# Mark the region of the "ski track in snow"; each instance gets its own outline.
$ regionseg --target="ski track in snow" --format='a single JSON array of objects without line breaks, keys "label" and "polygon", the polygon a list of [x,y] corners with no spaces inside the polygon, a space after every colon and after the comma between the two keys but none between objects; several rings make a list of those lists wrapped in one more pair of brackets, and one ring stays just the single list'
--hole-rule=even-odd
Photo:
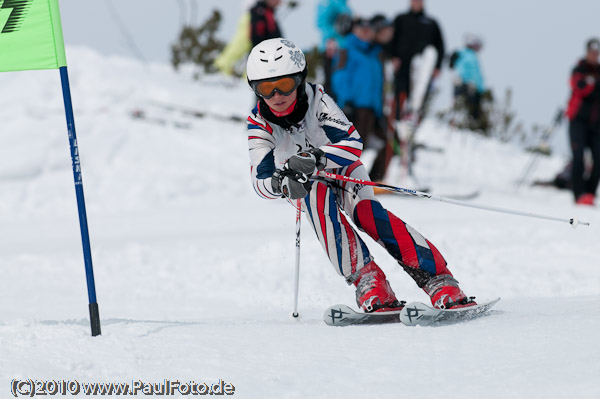
[{"label": "ski track in snow", "polygon": [[[142,65],[124,58],[103,58],[86,48],[68,48],[71,82],[103,335],[90,338],[85,277],[71,167],[58,72],[46,71],[0,74],[0,84],[10,96],[0,99],[2,126],[0,153],[0,352],[0,397],[9,397],[10,381],[17,378],[78,380],[82,382],[159,382],[166,378],[212,383],[222,379],[235,385],[235,397],[248,398],[414,398],[600,398],[600,350],[597,344],[600,316],[600,256],[598,252],[600,217],[599,209],[575,207],[568,192],[545,188],[513,187],[530,156],[513,146],[425,121],[417,140],[446,149],[443,153],[419,152],[415,170],[422,184],[432,186],[435,194],[459,194],[479,190],[482,194],[471,202],[589,221],[592,225],[574,230],[567,224],[483,211],[433,201],[393,195],[381,197],[382,203],[436,244],[465,291],[482,299],[502,297],[491,316],[468,323],[436,328],[409,328],[399,325],[332,328],[321,322],[324,309],[339,302],[354,305],[354,293],[330,266],[307,222],[303,221],[299,308],[302,316],[298,322],[287,318],[293,307],[294,209],[285,202],[258,199],[250,184],[245,125],[210,117],[200,119],[149,105],[153,102],[176,104],[220,114],[243,116],[252,105],[252,95],[244,83],[227,88],[210,78],[192,83],[163,64]],[[365,238],[400,299],[426,301],[426,296],[377,244]],[[532,178],[549,179],[563,166],[563,158],[542,158]],[[142,107],[153,111],[164,124],[130,118],[130,111]],[[389,183],[401,186],[407,182],[400,178]],[[402,176],[393,163],[391,175]]]}]

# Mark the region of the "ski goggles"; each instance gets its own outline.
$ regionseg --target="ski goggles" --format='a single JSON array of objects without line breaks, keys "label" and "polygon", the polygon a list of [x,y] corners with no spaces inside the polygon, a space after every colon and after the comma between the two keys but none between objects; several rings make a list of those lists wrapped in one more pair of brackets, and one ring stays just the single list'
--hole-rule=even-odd
[{"label": "ski goggles", "polygon": [[299,86],[302,81],[302,77],[298,74],[289,76],[257,81],[251,82],[251,87],[257,95],[265,99],[269,99],[273,97],[276,91],[285,96],[291,95],[295,89]]}]

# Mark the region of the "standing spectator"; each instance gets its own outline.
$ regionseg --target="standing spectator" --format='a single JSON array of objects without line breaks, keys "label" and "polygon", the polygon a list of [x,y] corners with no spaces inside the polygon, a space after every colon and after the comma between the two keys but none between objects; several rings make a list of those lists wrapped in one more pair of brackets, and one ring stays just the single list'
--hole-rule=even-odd
[{"label": "standing spectator", "polygon": [[283,36],[275,18],[275,9],[281,4],[281,0],[266,0],[262,1],[258,1],[255,6],[250,9],[250,22],[251,30],[250,34],[252,45],[253,47],[264,40]]},{"label": "standing spectator", "polygon": [[[394,21],[394,34],[390,46],[392,58],[396,72],[395,81],[395,94],[393,112],[395,119],[399,121],[405,100],[410,96],[411,64],[413,57],[421,53],[428,45],[433,45],[437,51],[438,56],[434,71],[433,78],[437,77],[440,71],[445,49],[441,31],[436,20],[424,14],[424,0],[410,0],[410,8],[408,12],[397,16]],[[420,110],[410,110],[416,112]]]},{"label": "standing spectator", "polygon": [[238,21],[235,33],[231,40],[227,44],[221,53],[215,60],[213,64],[221,73],[227,76],[231,76],[237,74],[235,69],[236,65],[242,58],[246,56],[252,47],[252,44],[250,39],[251,23],[250,9],[253,2],[246,1],[243,12]]},{"label": "standing spectator", "polygon": [[320,0],[317,7],[317,13],[316,24],[321,32],[321,41],[319,49],[322,55],[323,68],[325,77],[324,88],[327,93],[333,94],[331,87],[332,61],[337,51],[343,43],[344,37],[350,31],[352,14],[351,10],[347,4],[347,0]]},{"label": "standing spectator", "polygon": [[[384,136],[383,132],[378,121],[383,115],[383,68],[381,60],[382,48],[373,42],[376,35],[376,31],[368,20],[359,18],[353,22],[352,32],[347,37],[334,60],[334,70],[332,76],[333,89],[340,106],[362,135],[364,142],[365,148],[374,147],[375,141],[373,136],[380,136],[379,144],[383,144]],[[370,176],[376,180],[383,180],[382,172],[378,172],[379,176]],[[384,151],[384,147],[377,149]]]},{"label": "standing spectator", "polygon": [[[381,14],[378,14],[371,18],[370,22],[375,31],[374,43],[382,48],[380,55],[382,69],[381,73],[383,77],[383,100],[385,105],[388,98],[393,96],[393,68],[390,57],[390,44],[394,33],[394,29],[391,21]],[[379,150],[373,163],[370,173],[371,178],[375,181],[383,182],[388,167],[394,153],[394,148],[396,141],[396,137],[393,126],[389,125],[387,121],[387,117],[390,111],[389,108],[384,106],[383,110],[384,114],[377,120],[376,130],[384,140],[383,146]]]},{"label": "standing spectator", "polygon": [[453,66],[456,76],[454,91],[455,100],[462,103],[469,112],[470,120],[469,126],[474,129],[480,129],[484,127],[481,121],[481,99],[485,89],[483,77],[478,58],[478,54],[482,47],[482,40],[475,35],[469,34],[465,38],[465,48],[457,52]]},{"label": "standing spectator", "polygon": [[382,47],[383,51],[383,55],[385,59],[389,58],[391,50],[390,45],[392,39],[394,34],[394,28],[392,22],[386,18],[386,16],[382,14],[377,14],[370,19],[371,24],[375,32],[375,37],[374,42]]},{"label": "standing spectator", "polygon": [[[600,53],[600,39],[594,38],[588,41],[586,47],[586,56],[580,60],[572,72],[570,82],[572,92],[566,113],[570,121],[569,132],[573,157],[572,182],[574,197],[577,204],[588,205],[594,205],[595,195],[600,178],[600,66],[598,61]],[[591,150],[593,167],[587,179],[584,175],[584,153],[587,147]]]}]

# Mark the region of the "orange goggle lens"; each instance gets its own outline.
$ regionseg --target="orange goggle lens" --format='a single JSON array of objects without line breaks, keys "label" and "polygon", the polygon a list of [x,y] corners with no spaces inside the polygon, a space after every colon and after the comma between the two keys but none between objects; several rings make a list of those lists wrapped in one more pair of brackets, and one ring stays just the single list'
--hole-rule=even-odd
[{"label": "orange goggle lens", "polygon": [[301,78],[297,77],[286,77],[271,81],[260,81],[253,85],[254,91],[260,96],[264,98],[269,99],[274,95],[276,90],[277,91],[285,96],[289,95],[297,88],[301,81]]}]

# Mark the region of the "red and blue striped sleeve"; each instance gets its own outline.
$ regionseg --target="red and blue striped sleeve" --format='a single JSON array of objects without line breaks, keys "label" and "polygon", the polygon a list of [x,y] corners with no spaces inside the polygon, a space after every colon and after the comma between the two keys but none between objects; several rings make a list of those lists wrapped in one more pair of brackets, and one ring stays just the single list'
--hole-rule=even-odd
[{"label": "red and blue striped sleeve", "polygon": [[266,199],[274,199],[282,197],[273,192],[271,185],[271,178],[272,174],[275,170],[274,151],[276,145],[271,126],[257,114],[256,108],[247,120],[248,143],[249,149],[251,178],[254,189],[259,196]]},{"label": "red and blue striped sleeve", "polygon": [[358,132],[339,107],[327,94],[323,93],[318,114],[319,123],[331,143],[319,148],[325,152],[327,160],[325,167],[327,169],[334,169],[350,165],[359,159],[362,153],[363,147],[363,142]]}]

